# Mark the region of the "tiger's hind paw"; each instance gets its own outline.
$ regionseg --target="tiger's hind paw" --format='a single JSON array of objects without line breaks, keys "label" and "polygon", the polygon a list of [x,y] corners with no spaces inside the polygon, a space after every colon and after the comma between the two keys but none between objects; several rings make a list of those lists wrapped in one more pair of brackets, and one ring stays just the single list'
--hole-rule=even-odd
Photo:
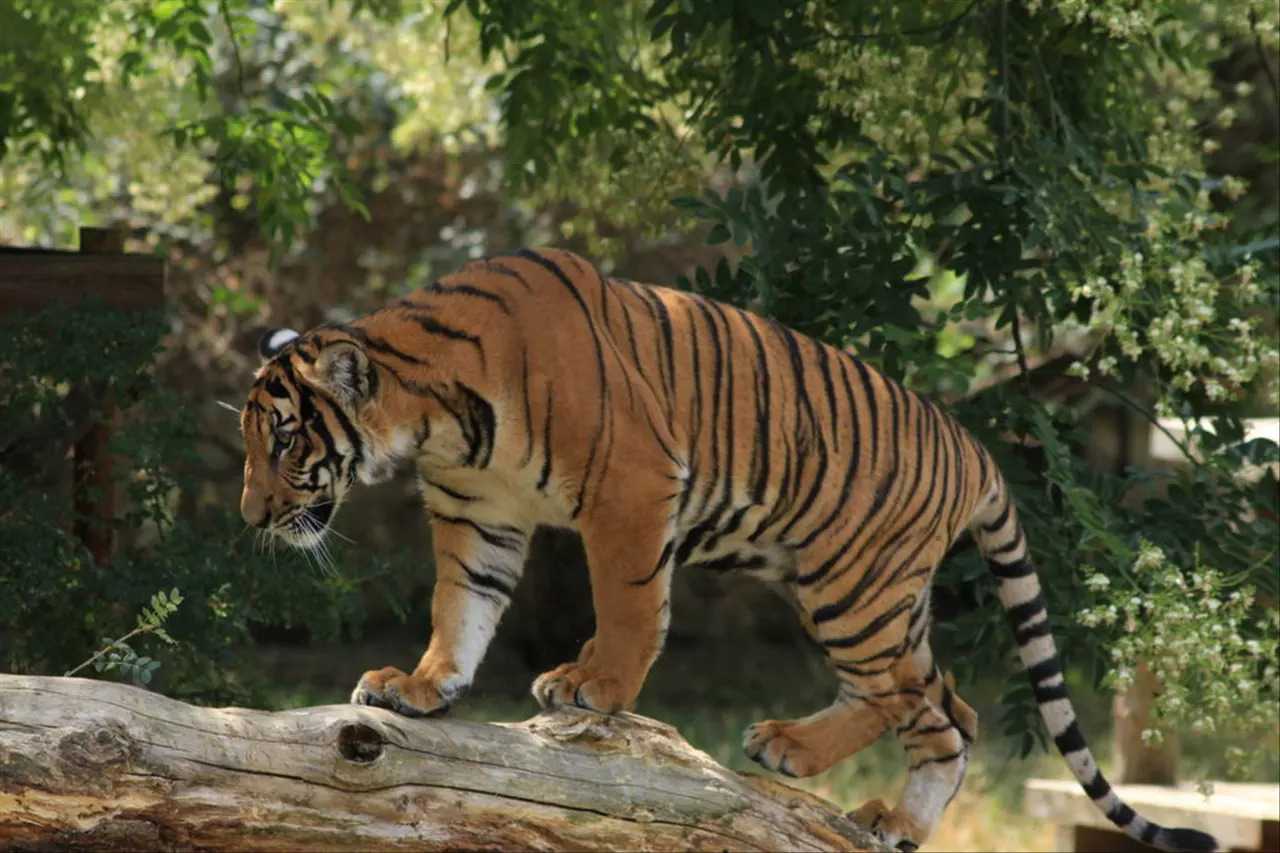
[{"label": "tiger's hind paw", "polygon": [[743,750],[747,756],[768,769],[793,777],[805,777],[817,774],[828,768],[832,764],[803,742],[798,723],[770,720],[753,724],[746,729],[743,736]]},{"label": "tiger's hind paw", "polygon": [[846,814],[852,819],[874,835],[883,843],[903,853],[914,853],[925,839],[926,833],[915,819],[900,810],[889,808],[881,799],[872,799],[855,811]]}]

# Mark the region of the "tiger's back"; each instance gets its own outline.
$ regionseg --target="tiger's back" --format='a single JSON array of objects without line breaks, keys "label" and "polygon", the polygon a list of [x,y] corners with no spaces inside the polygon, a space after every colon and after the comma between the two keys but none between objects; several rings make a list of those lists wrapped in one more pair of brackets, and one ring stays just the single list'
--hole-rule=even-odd
[{"label": "tiger's back", "polygon": [[[1213,849],[1209,836],[1151,825],[1118,800],[1095,766],[1071,708],[1016,509],[990,456],[953,418],[859,360],[771,321],[697,295],[602,277],[590,263],[566,251],[526,251],[476,262],[393,305],[344,326],[324,327],[294,339],[277,335],[246,409],[246,519],[270,528],[327,500],[336,506],[354,479],[377,480],[403,459],[416,461],[430,512],[437,571],[431,644],[412,674],[389,667],[364,674],[352,699],[409,714],[439,713],[466,691],[518,580],[537,525],[569,526],[581,534],[588,558],[598,628],[578,658],[537,678],[533,694],[543,705],[574,704],[608,713],[632,706],[665,639],[673,569],[741,571],[768,581],[790,601],[831,662],[840,686],[833,705],[801,720],[757,722],[743,736],[746,753],[770,769],[801,776],[819,773],[893,729],[905,749],[910,773],[901,800],[893,809],[875,800],[857,814],[891,843],[910,849],[927,838],[962,781],[978,719],[940,674],[929,645],[930,583],[942,555],[967,530],[989,560],[1049,729],[1068,763],[1100,808],[1135,837],[1168,848]],[[317,489],[269,494],[275,484],[304,482],[302,467]],[[304,423],[282,452],[277,427]],[[300,416],[303,397],[311,398],[312,427]]]}]

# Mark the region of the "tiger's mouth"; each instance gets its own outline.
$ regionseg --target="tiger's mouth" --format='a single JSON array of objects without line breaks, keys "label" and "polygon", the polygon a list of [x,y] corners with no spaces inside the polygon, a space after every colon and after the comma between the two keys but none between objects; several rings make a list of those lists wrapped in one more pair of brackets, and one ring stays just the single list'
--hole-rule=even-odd
[{"label": "tiger's mouth", "polygon": [[327,527],[332,516],[335,503],[331,500],[318,503],[307,508],[306,512],[323,527]]},{"label": "tiger's mouth", "polygon": [[295,547],[309,549],[321,548],[326,535],[329,531],[329,524],[337,503],[331,499],[299,508],[278,522],[273,531]]}]

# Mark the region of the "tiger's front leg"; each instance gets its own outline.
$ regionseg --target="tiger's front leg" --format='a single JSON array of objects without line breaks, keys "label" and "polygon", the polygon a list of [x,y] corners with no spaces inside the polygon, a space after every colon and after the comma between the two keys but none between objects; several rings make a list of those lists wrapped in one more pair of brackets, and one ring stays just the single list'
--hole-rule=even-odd
[{"label": "tiger's front leg", "polygon": [[409,675],[394,667],[368,671],[362,676],[350,699],[352,703],[385,708],[407,716],[426,716],[444,713],[468,691],[501,617],[510,602],[524,566],[530,536],[527,532],[512,526],[479,523],[468,519],[434,515],[431,524],[436,567],[432,604],[432,634],[429,646],[415,669]]}]

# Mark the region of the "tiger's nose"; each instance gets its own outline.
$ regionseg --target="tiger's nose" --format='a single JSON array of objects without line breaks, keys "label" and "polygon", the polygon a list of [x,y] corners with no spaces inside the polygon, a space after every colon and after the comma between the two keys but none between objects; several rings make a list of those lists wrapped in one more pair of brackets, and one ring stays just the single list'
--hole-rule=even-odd
[{"label": "tiger's nose", "polygon": [[263,530],[269,526],[271,516],[268,506],[270,499],[264,500],[246,494],[241,497],[241,514],[246,523]]}]

